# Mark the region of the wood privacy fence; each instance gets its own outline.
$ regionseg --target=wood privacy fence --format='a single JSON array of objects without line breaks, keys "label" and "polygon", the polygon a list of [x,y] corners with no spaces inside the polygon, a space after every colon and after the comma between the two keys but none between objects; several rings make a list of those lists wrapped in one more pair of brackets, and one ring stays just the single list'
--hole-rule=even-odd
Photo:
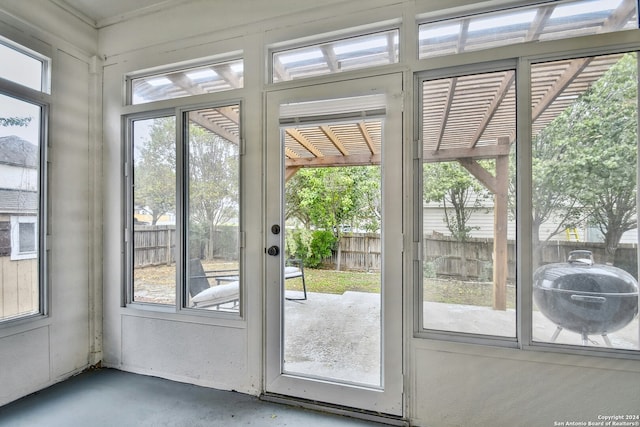
[{"label": "wood privacy fence", "polygon": [[[165,264],[169,265],[175,262],[176,238],[175,225],[155,225],[140,226],[136,225],[134,232],[134,266],[140,267]],[[191,235],[189,243],[189,252],[191,256],[203,259],[238,259],[238,228],[233,226],[220,226],[214,232],[213,240],[203,233],[199,235]]]},{"label": "wood privacy fence", "polygon": [[38,312],[39,308],[38,259],[13,260],[8,256],[0,257],[0,318],[5,318]]},{"label": "wood privacy fence", "polygon": [[176,229],[174,225],[150,225],[148,226],[136,226],[134,232],[134,266],[139,267],[153,265],[165,264],[169,265],[175,262]]},{"label": "wood privacy fence", "polygon": [[[468,278],[491,282],[493,271],[493,239],[471,239],[463,244],[449,237],[428,235],[423,240],[424,275],[435,277],[459,277],[464,270]],[[339,251],[335,250],[331,257],[327,258],[323,264],[326,268],[335,268],[340,255],[340,270],[377,271],[381,270],[381,239],[378,233],[347,233],[341,238]],[[135,267],[175,263],[175,247],[176,243],[175,226],[136,226],[134,235],[135,253]],[[604,258],[604,247],[603,243],[585,242],[552,241],[544,244],[541,251],[541,263],[565,262],[570,251],[580,249],[593,251],[596,263],[602,263]],[[214,253],[216,258],[238,259],[237,227],[221,227],[216,233],[216,247]],[[635,277],[637,276],[637,245],[621,244],[616,253],[615,265],[628,271]],[[516,273],[516,257],[515,242],[508,242],[508,281],[515,281]],[[190,253],[196,254],[203,242],[194,238],[190,243]]]},{"label": "wood privacy fence", "polygon": [[[493,239],[471,239],[463,244],[449,237],[425,235],[423,243],[424,273],[433,277],[459,277],[462,271],[466,271],[466,277],[491,282],[493,274]],[[339,251],[334,251],[333,255],[324,263],[327,268],[335,268],[340,252],[340,269],[347,270],[378,271],[381,267],[381,242],[379,234],[361,233],[348,233],[341,238]],[[541,264],[566,261],[569,253],[574,250],[592,250],[596,263],[602,263],[605,257],[604,244],[593,242],[580,242],[553,241],[542,244]],[[616,252],[615,265],[629,272],[637,278],[637,245],[620,244]],[[515,281],[516,273],[516,246],[514,241],[508,241],[508,281]],[[465,269],[462,264],[464,258],[466,260]]]}]

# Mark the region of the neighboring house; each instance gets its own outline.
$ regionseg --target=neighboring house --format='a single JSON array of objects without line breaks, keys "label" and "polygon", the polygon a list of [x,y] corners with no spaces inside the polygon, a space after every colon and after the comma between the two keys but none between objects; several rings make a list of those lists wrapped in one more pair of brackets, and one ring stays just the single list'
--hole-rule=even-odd
[{"label": "neighboring house", "polygon": [[[604,242],[601,232],[596,228],[585,224],[575,229],[568,230],[564,229],[549,238],[551,234],[558,228],[558,222],[546,221],[540,228],[540,239],[558,241],[600,242]],[[493,238],[494,220],[492,197],[480,202],[480,207],[470,208],[472,213],[467,226],[472,227],[470,234],[472,238]],[[432,232],[446,236],[452,235],[446,225],[444,208],[441,203],[435,202],[423,204],[423,226],[426,234]],[[634,229],[624,233],[619,243],[636,243],[638,230]],[[516,234],[516,222],[510,217],[508,224],[508,239],[513,240]]]},{"label": "neighboring house", "polygon": [[38,197],[38,147],[31,143],[16,136],[2,136],[0,140],[0,257],[8,257],[12,260],[32,259],[37,257],[37,219]]}]

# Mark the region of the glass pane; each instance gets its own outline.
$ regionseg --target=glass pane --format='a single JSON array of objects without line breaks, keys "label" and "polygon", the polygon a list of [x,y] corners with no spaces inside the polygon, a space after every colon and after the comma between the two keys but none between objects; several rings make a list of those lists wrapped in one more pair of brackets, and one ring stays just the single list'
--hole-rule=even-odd
[{"label": "glass pane", "polygon": [[36,244],[35,223],[25,223],[21,222],[19,225],[19,251],[22,253],[28,253],[36,251]]},{"label": "glass pane", "polygon": [[532,106],[533,110],[532,161],[533,246],[531,251],[535,270],[533,281],[534,310],[532,316],[534,340],[577,345],[638,349],[638,278],[637,181],[637,101],[637,53],[628,54],[581,58],[536,64],[532,68]]},{"label": "glass pane", "polygon": [[512,184],[514,174],[515,110],[515,72],[508,70],[497,72],[426,81],[422,83],[422,112],[421,125],[423,141],[423,254],[423,327],[427,329],[511,337],[515,337],[515,222],[510,212],[514,211],[515,190]]},{"label": "glass pane", "polygon": [[0,320],[38,313],[40,309],[40,301],[38,245],[39,240],[36,225],[40,210],[39,202],[40,180],[40,137],[41,107],[24,101],[0,94]]},{"label": "glass pane", "polygon": [[[382,176],[381,159],[383,119],[376,118],[335,121],[338,110],[353,117],[353,111],[362,111],[364,107],[374,111],[384,107],[387,99],[374,94],[366,100],[356,97],[281,105],[281,117],[298,117],[310,124],[281,127],[284,171],[284,232],[283,299],[284,313],[283,372],[334,381],[359,384],[371,387],[381,387],[382,339],[381,325],[382,279]],[[316,116],[329,115],[334,121],[315,123],[304,114]]]},{"label": "glass pane", "polygon": [[390,30],[384,32],[349,38],[310,46],[273,53],[273,82],[277,82],[334,73],[380,65],[398,63],[398,30]]},{"label": "glass pane", "polygon": [[567,2],[551,2],[538,6],[526,7],[423,24],[419,26],[419,58],[426,58],[531,41],[558,39],[638,28],[636,5],[635,0],[580,0]]},{"label": "glass pane", "polygon": [[175,117],[164,117],[133,121],[133,213],[132,265],[133,271],[133,302],[165,304],[175,304],[176,295],[176,166]]},{"label": "glass pane", "polygon": [[241,284],[240,256],[240,104],[227,106],[197,110],[188,112],[188,191],[187,214],[188,264],[187,301],[188,307],[224,311],[239,312]]},{"label": "glass pane", "polygon": [[149,102],[224,91],[243,87],[243,59],[233,61],[180,70],[174,72],[158,74],[131,79],[132,105]]},{"label": "glass pane", "polygon": [[27,55],[0,42],[0,77],[39,91],[42,90],[43,62],[31,56]]}]

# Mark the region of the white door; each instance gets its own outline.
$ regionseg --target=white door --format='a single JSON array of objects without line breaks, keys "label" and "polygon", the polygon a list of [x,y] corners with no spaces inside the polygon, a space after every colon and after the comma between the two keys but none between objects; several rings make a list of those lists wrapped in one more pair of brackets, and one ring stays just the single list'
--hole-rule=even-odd
[{"label": "white door", "polygon": [[[403,414],[402,388],[402,77],[391,75],[274,91],[267,93],[266,199],[265,248],[266,276],[266,365],[265,392],[396,416]],[[326,257],[317,268],[319,254],[331,244],[332,259]],[[306,265],[302,282],[300,262],[304,257]]]}]

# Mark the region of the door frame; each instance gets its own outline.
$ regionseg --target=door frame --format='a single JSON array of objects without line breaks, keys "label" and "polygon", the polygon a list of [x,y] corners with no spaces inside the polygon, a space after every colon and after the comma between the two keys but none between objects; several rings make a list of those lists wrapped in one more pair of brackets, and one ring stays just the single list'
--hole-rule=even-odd
[{"label": "door frame", "polygon": [[[402,116],[403,112],[402,72],[385,75],[337,82],[316,84],[267,92],[265,98],[265,144],[264,233],[265,263],[264,392],[266,396],[282,396],[378,414],[386,414],[396,417],[404,416],[403,375],[403,271],[403,162],[404,145]],[[283,372],[282,365],[284,331],[283,256],[267,256],[266,249],[274,245],[284,248],[283,233],[273,234],[270,229],[274,223],[283,227],[284,160],[280,121],[280,105],[287,103],[353,97],[374,94],[386,94],[386,112],[383,125],[382,150],[382,174],[383,224],[381,236],[383,246],[381,300],[381,341],[382,387],[377,388],[303,376]]]}]

